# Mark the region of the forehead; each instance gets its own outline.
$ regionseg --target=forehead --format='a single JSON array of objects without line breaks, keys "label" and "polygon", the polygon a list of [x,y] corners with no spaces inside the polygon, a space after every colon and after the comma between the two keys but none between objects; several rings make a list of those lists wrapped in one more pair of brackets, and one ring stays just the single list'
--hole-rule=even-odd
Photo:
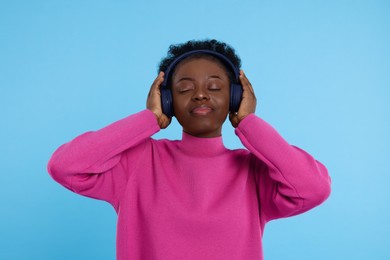
[{"label": "forehead", "polygon": [[[188,68],[189,67],[185,66],[194,61],[205,61],[209,62],[212,67],[213,63],[217,69],[218,68],[222,70],[227,74],[230,72],[221,60],[213,56],[202,54],[198,54],[189,57],[179,62],[174,69],[172,74],[172,78],[180,69],[184,67]],[[204,69],[204,67],[195,67],[195,69],[199,68],[200,69]]]}]

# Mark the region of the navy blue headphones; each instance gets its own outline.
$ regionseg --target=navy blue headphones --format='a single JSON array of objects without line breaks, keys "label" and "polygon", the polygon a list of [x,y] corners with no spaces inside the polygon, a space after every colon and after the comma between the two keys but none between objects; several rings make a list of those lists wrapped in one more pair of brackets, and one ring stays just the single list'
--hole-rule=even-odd
[{"label": "navy blue headphones", "polygon": [[179,62],[192,55],[197,54],[207,54],[215,57],[222,61],[226,65],[234,72],[234,79],[230,86],[230,97],[229,110],[234,113],[238,111],[240,104],[243,92],[239,77],[239,69],[225,56],[217,52],[209,50],[194,50],[185,53],[175,59],[168,67],[165,72],[164,80],[162,84],[160,89],[161,95],[161,102],[162,110],[165,115],[170,118],[174,115],[173,107],[172,94],[171,88],[168,84],[168,81],[171,76],[175,67]]}]

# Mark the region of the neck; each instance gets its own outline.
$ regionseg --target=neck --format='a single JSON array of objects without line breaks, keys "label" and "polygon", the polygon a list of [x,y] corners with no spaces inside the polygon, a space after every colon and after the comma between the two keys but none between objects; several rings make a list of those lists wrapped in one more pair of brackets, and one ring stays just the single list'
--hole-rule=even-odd
[{"label": "neck", "polygon": [[222,136],[212,137],[207,138],[197,137],[191,135],[187,133],[183,132],[181,145],[180,147],[183,152],[187,153],[192,156],[215,156],[219,155],[227,150],[224,145],[222,140]]}]

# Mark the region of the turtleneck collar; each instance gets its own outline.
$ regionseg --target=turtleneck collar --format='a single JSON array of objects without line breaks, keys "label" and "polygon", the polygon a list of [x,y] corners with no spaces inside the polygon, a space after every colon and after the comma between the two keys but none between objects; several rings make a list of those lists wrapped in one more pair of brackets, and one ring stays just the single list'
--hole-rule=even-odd
[{"label": "turtleneck collar", "polygon": [[207,157],[220,155],[228,150],[223,143],[222,136],[215,137],[211,138],[202,138],[193,136],[187,133],[183,132],[182,135],[182,140],[180,144],[180,149],[184,152],[190,155],[195,156],[203,156]]}]

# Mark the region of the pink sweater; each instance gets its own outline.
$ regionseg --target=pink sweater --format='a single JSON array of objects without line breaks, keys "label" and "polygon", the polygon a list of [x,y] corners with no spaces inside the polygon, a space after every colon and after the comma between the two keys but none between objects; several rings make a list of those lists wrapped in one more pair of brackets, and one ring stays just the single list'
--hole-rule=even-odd
[{"label": "pink sweater", "polygon": [[194,259],[227,260],[262,259],[262,236],[265,224],[273,219],[295,215],[308,210],[324,201],[330,193],[330,179],[324,166],[302,150],[290,145],[267,123],[253,114],[246,117],[235,130],[246,149],[229,150],[224,147],[221,137],[213,138],[197,138],[184,133],[181,141],[155,140],[150,137],[160,130],[152,111],[144,110],[112,124],[98,131],[85,133],[59,148],[53,155],[48,165],[48,169],[52,177],[67,188],[79,194],[106,201],[112,204],[118,215],[117,240],[117,260],[144,259],[148,260],[161,259]]}]

